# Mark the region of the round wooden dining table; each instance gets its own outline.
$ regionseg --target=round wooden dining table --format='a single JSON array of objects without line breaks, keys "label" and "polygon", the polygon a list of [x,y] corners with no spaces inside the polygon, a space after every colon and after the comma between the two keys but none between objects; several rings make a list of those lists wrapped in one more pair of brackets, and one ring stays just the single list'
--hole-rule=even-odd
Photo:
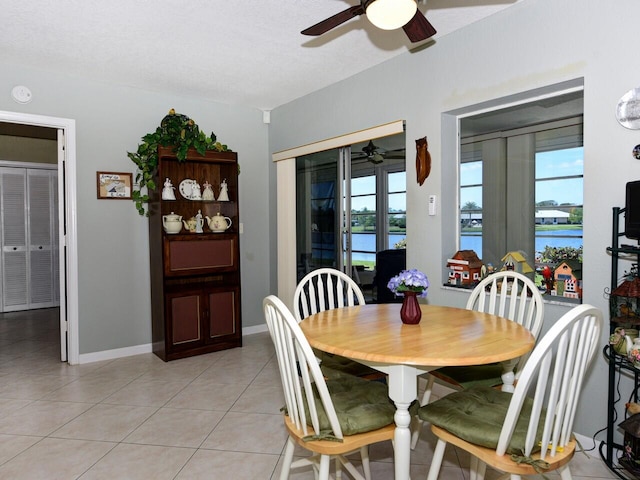
[{"label": "round wooden dining table", "polygon": [[331,309],[307,317],[299,324],[312,347],[331,353],[347,357],[374,368],[388,375],[389,395],[396,405],[394,444],[395,480],[409,480],[410,454],[410,429],[411,417],[408,411],[409,406],[417,397],[417,377],[421,374],[443,366],[460,366],[485,364],[513,359],[527,353],[533,349],[535,342],[533,335],[524,327],[505,318],[472,310],[450,307],[421,304],[422,318],[418,325],[404,325],[400,318],[400,304],[370,304],[358,306]]}]

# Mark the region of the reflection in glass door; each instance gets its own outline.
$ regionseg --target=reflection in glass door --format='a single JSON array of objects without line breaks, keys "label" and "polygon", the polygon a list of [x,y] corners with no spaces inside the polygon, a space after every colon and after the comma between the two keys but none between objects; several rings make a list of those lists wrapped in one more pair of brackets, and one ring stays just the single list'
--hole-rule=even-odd
[{"label": "reflection in glass door", "polygon": [[296,158],[296,189],[297,259],[298,281],[307,273],[317,268],[326,267],[341,268],[338,264],[340,258],[339,243],[337,234],[340,230],[340,218],[341,212],[335,212],[340,206],[339,158],[340,151],[335,149]]}]

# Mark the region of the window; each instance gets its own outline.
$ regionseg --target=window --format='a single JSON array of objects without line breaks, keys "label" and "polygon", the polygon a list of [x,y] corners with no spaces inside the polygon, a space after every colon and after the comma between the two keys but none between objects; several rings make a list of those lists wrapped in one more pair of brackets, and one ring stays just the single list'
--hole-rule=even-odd
[{"label": "window", "polygon": [[364,265],[372,267],[375,263],[375,257],[377,241],[377,208],[376,175],[367,175],[361,177],[353,178],[351,182],[351,239],[352,243],[351,254],[351,260],[353,265]]},{"label": "window", "polygon": [[[527,273],[540,284],[542,268],[549,266],[554,273],[555,285],[551,294],[573,299],[581,297],[583,191],[582,94],[582,90],[540,101],[460,119],[459,180],[459,244],[461,250],[474,250],[486,266],[490,263],[495,269],[510,268]],[[550,107],[551,114],[543,118],[530,114],[542,106]]]},{"label": "window", "polygon": [[404,171],[388,172],[387,175],[388,193],[387,212],[387,219],[388,233],[385,248],[389,249],[400,247],[406,243],[406,172]]},{"label": "window", "polygon": [[351,212],[352,264],[371,268],[375,267],[376,252],[387,249],[392,249],[404,243],[406,236],[406,176],[404,158],[391,158],[390,154],[385,162],[374,165],[368,164],[352,165],[351,198]]}]

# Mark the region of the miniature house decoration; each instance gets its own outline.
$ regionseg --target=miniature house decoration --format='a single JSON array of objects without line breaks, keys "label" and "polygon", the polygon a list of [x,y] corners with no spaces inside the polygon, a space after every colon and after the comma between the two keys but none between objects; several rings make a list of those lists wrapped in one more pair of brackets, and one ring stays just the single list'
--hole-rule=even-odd
[{"label": "miniature house decoration", "polygon": [[568,298],[574,298],[579,299],[582,295],[582,266],[581,262],[577,260],[568,259],[560,262],[554,270],[554,276],[556,295]]},{"label": "miniature house decoration", "polygon": [[637,477],[640,473],[640,414],[638,413],[632,415],[621,423],[619,425],[624,432],[624,452],[619,461],[622,466]]},{"label": "miniature house decoration", "polygon": [[506,254],[501,260],[503,265],[501,269],[503,271],[512,270],[524,274],[528,274],[535,271],[527,262],[526,256],[523,252],[519,251],[511,251]]},{"label": "miniature house decoration", "polygon": [[476,285],[481,279],[482,262],[473,250],[459,250],[451,258],[447,260],[447,266],[449,269],[448,284],[456,286],[467,286],[471,287]]},{"label": "miniature house decoration", "polygon": [[609,298],[611,322],[621,327],[637,327],[640,323],[640,278],[633,276],[625,280],[611,293]]}]

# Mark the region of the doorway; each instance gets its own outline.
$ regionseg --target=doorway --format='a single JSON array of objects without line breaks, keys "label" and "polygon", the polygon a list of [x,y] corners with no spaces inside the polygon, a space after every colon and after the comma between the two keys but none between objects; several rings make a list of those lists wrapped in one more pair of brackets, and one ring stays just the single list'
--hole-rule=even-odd
[{"label": "doorway", "polygon": [[14,127],[38,127],[55,130],[57,156],[58,192],[58,231],[57,240],[59,260],[59,295],[60,359],[71,364],[79,364],[78,325],[78,278],[76,198],[76,171],[75,120],[13,112],[0,111],[0,121]]},{"label": "doorway", "polygon": [[297,283],[312,270],[323,267],[331,267],[342,271],[353,278],[363,291],[368,302],[376,300],[375,280],[378,253],[403,244],[406,237],[406,198],[405,133],[399,134],[296,157],[296,233]]}]

